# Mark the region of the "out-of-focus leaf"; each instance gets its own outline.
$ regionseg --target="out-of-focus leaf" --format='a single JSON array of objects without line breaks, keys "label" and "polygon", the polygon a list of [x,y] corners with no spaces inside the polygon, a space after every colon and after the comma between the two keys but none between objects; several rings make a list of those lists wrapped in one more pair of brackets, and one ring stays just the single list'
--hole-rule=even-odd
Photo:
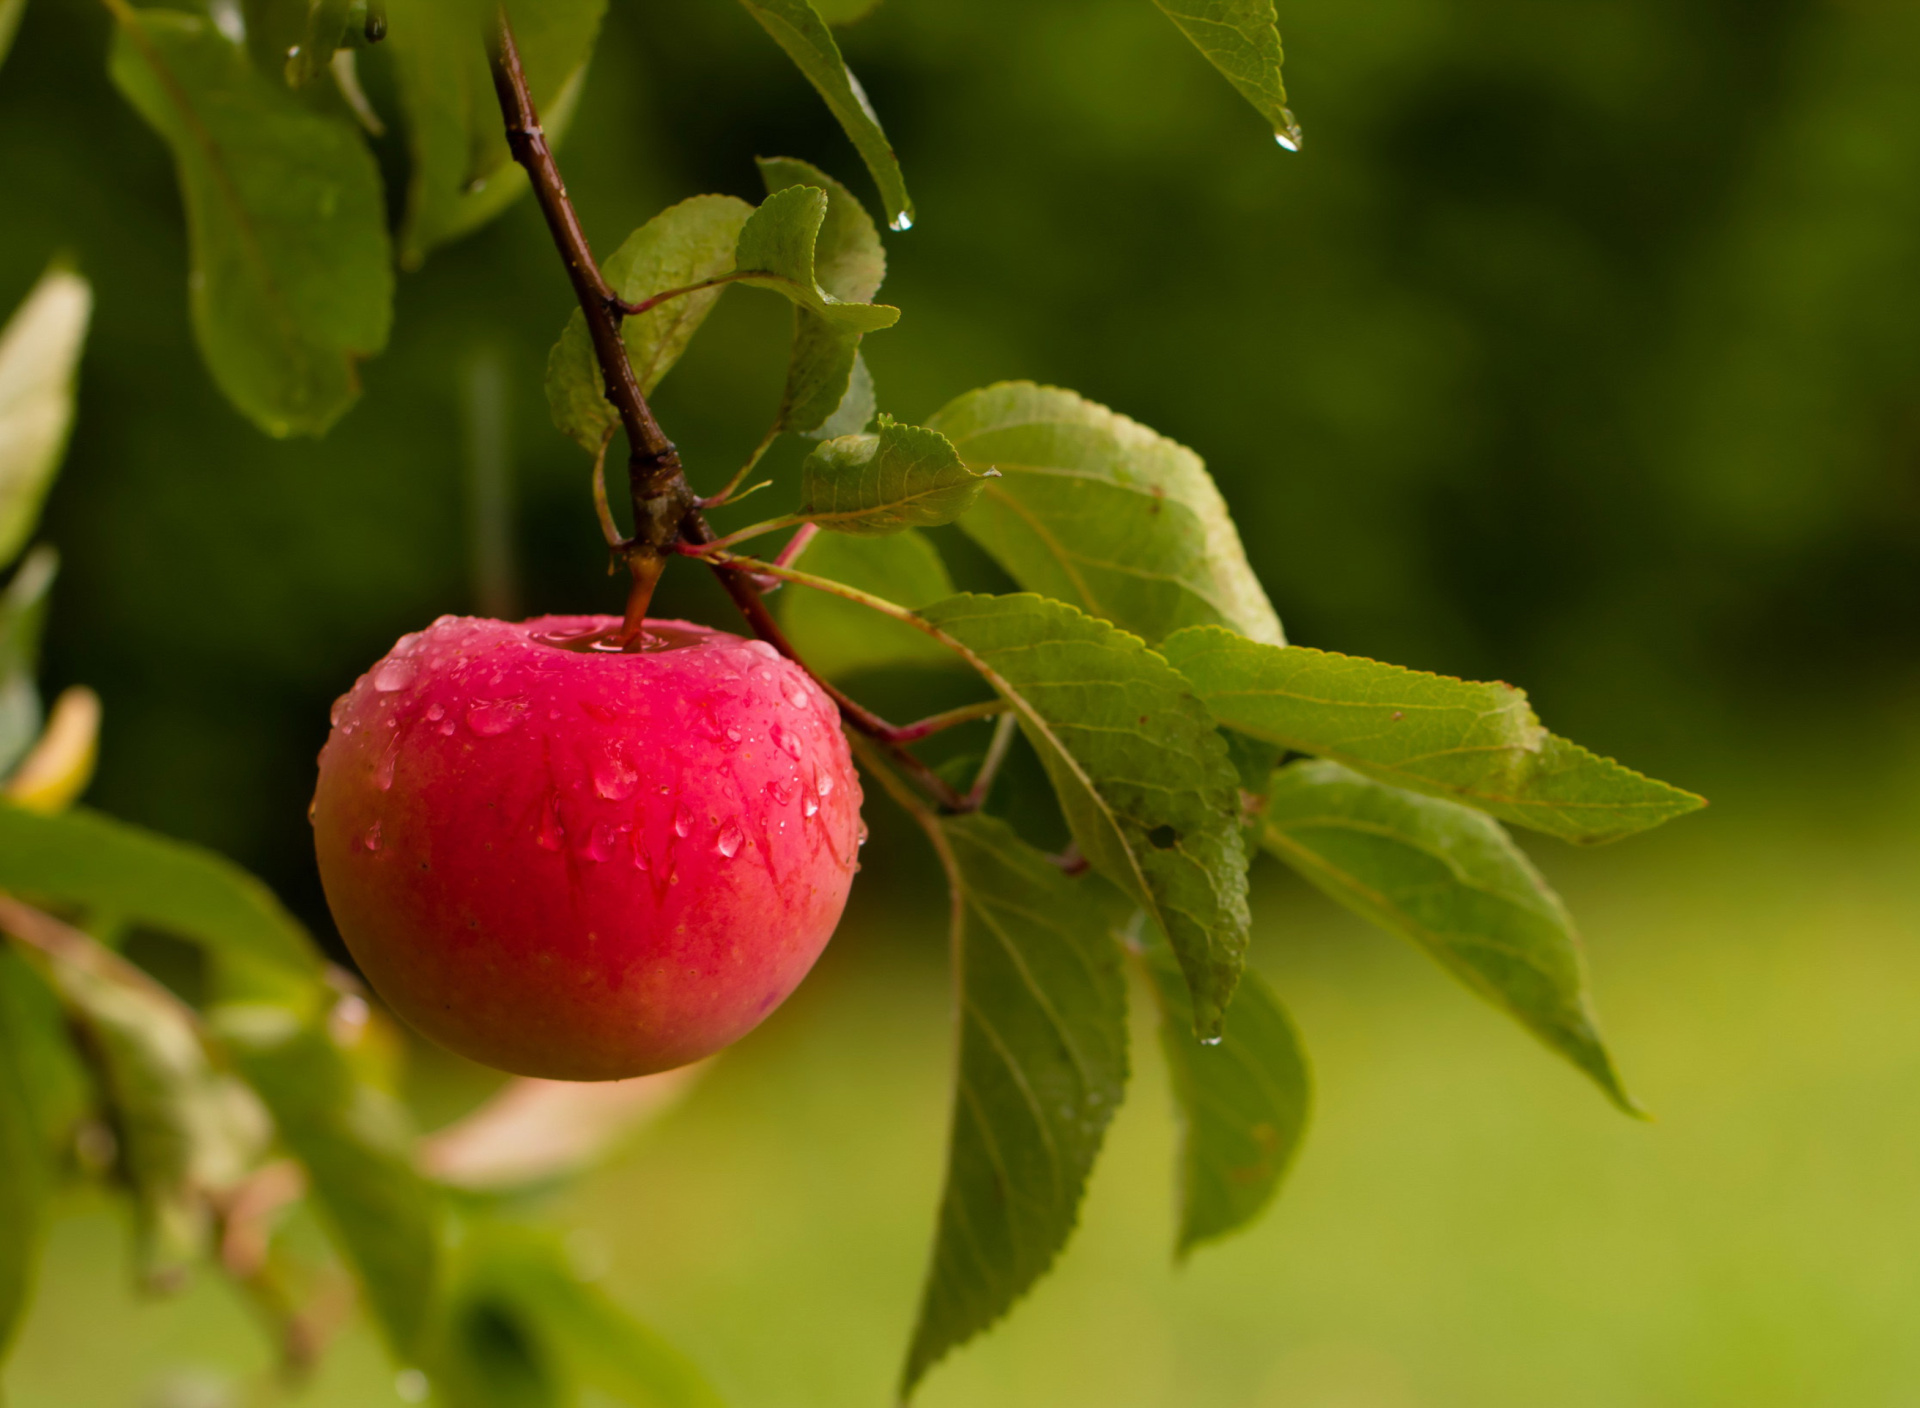
[{"label": "out-of-focus leaf", "polygon": [[996,467],[1001,474],[960,524],[1023,588],[1063,600],[1154,642],[1181,626],[1219,623],[1258,641],[1282,644],[1281,624],[1251,568],[1226,506],[1198,455],[1156,432],[1065,390],[1016,381],[966,393],[929,420],[974,468]]},{"label": "out-of-focus leaf", "polygon": [[[402,264],[416,268],[431,250],[494,218],[528,188],[524,173],[512,162],[484,48],[484,29],[493,11],[491,0],[391,0],[388,37],[407,121],[412,162],[407,213],[400,238]],[[549,143],[558,145],[564,135],[585,80],[586,69],[605,8],[605,0],[510,0],[508,8],[527,81]]]},{"label": "out-of-focus leaf", "polygon": [[41,546],[26,557],[0,596],[0,777],[4,777],[32,746],[42,727],[42,708],[36,681],[39,648],[51,587],[58,570],[58,555],[51,547]]},{"label": "out-of-focus leaf", "polygon": [[393,279],[380,180],[373,160],[350,123],[314,111],[250,64],[244,51],[205,19],[172,10],[123,10],[110,65],[114,82],[173,150],[188,218],[191,256],[189,299],[197,340],[216,381],[235,406],[270,434],[322,433],[358,395],[357,362],[384,347],[390,325]]},{"label": "out-of-focus leaf", "polygon": [[1283,768],[1274,775],[1263,832],[1266,847],[1322,890],[1360,915],[1424,948],[1456,976],[1590,1076],[1620,1109],[1638,1114],[1597,1031],[1574,925],[1561,901],[1496,821],[1474,810],[1375,782],[1330,761],[1306,761]]},{"label": "out-of-focus leaf", "polygon": [[1545,731],[1522,691],[1504,683],[1471,682],[1301,647],[1277,647],[1252,642],[1215,627],[1182,630],[1162,643],[1162,653],[1188,679],[1222,725],[1289,749],[1337,761],[1382,781],[1468,804],[1494,816],[1571,841],[1589,843],[1617,839],[1702,807],[1704,799],[1642,775]]},{"label": "out-of-focus leaf", "polygon": [[71,686],[56,699],[43,732],[0,791],[11,803],[26,810],[47,814],[61,812],[77,800],[90,782],[96,761],[101,708],[97,694],[83,686]]},{"label": "out-of-focus leaf", "polygon": [[269,991],[298,996],[310,994],[322,973],[322,962],[306,933],[259,880],[213,853],[139,829],[82,808],[46,816],[0,802],[0,889],[80,906],[98,916],[140,923],[204,943],[218,960]]},{"label": "out-of-focus leaf", "polygon": [[380,1326],[398,1355],[417,1356],[435,1307],[442,1209],[439,1196],[412,1164],[412,1130],[405,1109],[394,1096],[358,1078],[321,1014],[304,1007],[249,1001],[215,1008],[209,1019],[244,1076],[272,1111],[282,1142],[307,1171],[314,1200],[351,1260]]},{"label": "out-of-focus leaf", "polygon": [[0,568],[11,562],[31,537],[47,491],[58,469],[73,418],[75,374],[91,311],[92,293],[86,279],[57,267],[44,275],[0,333]]},{"label": "out-of-focus leaf", "polygon": [[832,532],[864,536],[888,535],[909,528],[947,523],[969,508],[989,476],[970,470],[940,432],[901,424],[882,414],[875,434],[848,435],[818,445],[802,464],[800,516]]},{"label": "out-of-focus leaf", "polygon": [[1289,108],[1282,78],[1283,53],[1274,0],[1155,0],[1156,4],[1272,126],[1277,142],[1288,151],[1297,151],[1301,143],[1300,127]]},{"label": "out-of-focus leaf", "polygon": [[[820,286],[816,264],[817,249],[831,203],[825,190],[808,186],[791,186],[769,195],[741,227],[735,250],[735,270],[741,281],[780,293],[802,308],[812,312],[838,333],[860,334],[888,327],[898,320],[899,310],[890,306],[844,300]],[[845,270],[845,261],[836,261],[835,270]]]},{"label": "out-of-focus leaf", "polygon": [[814,0],[814,8],[820,16],[830,24],[841,25],[855,22],[863,18],[876,8],[880,0]]},{"label": "out-of-focus leaf", "polygon": [[1193,993],[1196,1031],[1203,1037],[1217,1036],[1246,952],[1249,923],[1246,895],[1247,855],[1240,827],[1237,780],[1223,740],[1184,680],[1137,638],[1061,602],[1027,594],[997,597],[961,594],[924,608],[918,614],[961,646],[968,660],[1010,705],[1048,774],[1073,837],[1088,862],[1143,908],[1169,937]]},{"label": "out-of-focus leaf", "polygon": [[353,6],[353,0],[312,0],[301,39],[285,60],[285,78],[292,87],[302,87],[327,72],[334,53],[341,45],[349,13]]},{"label": "out-of-focus leaf", "polygon": [[1183,1256],[1200,1243],[1226,1235],[1252,1222],[1272,1198],[1298,1150],[1310,1107],[1310,1073],[1303,1046],[1278,1000],[1257,972],[1245,972],[1229,1007],[1224,1035],[1216,1045],[1204,1045],[1193,1038],[1189,997],[1172,953],[1157,938],[1144,950],[1145,964],[1162,1013],[1161,1036],[1182,1128],[1179,1162],[1181,1219],[1176,1251]]},{"label": "out-of-focus leaf", "polygon": [[[779,594],[783,628],[812,668],[835,680],[866,670],[894,667],[950,665],[955,656],[920,631],[829,593],[790,586]],[[813,538],[793,565],[813,575],[825,577],[914,610],[953,594],[953,583],[932,541],[914,529],[883,537],[862,537],[823,533]]]},{"label": "out-of-focus leaf", "polygon": [[0,0],[0,63],[4,63],[24,13],[25,0]]},{"label": "out-of-focus leaf", "polygon": [[208,1250],[214,1200],[243,1180],[271,1136],[271,1122],[247,1086],[211,1064],[193,1012],[157,983],[83,934],[10,899],[0,898],[0,926],[26,943],[43,962],[60,999],[86,1035],[85,1048],[95,1064],[119,1140],[121,1168],[133,1190],[139,1223],[143,1277],[154,1288],[173,1289],[183,1283],[192,1264]]},{"label": "out-of-focus leaf", "polygon": [[[862,431],[873,414],[871,379],[859,357],[860,333],[843,331],[807,308],[796,305],[792,353],[776,429],[828,437]],[[859,201],[840,183],[808,163],[791,158],[759,158],[757,164],[769,194],[794,186],[812,186],[827,192],[827,211],[815,245],[815,275],[821,290],[847,303],[870,303],[884,278],[887,259],[877,230]],[[855,419],[857,424],[827,428],[826,422]]]},{"label": "out-of-focus leaf", "polygon": [[876,183],[893,230],[910,228],[915,213],[896,157],[861,86],[844,61],[830,30],[815,7],[804,0],[741,0],[746,9],[782,48],[819,93],[848,135]]},{"label": "out-of-focus leaf", "polygon": [[720,1408],[721,1400],[690,1361],[573,1272],[560,1241],[544,1230],[492,1219],[466,1226],[450,1295],[449,1342],[437,1357],[436,1379],[454,1403],[503,1408],[576,1403],[581,1388],[593,1389],[633,1408]]},{"label": "out-of-focus leaf", "polygon": [[1103,884],[1069,878],[998,819],[975,815],[939,822],[953,892],[960,1046],[948,1171],[932,1265],[903,1375],[903,1397],[938,1359],[997,1320],[1051,1266],[1075,1226],[1085,1185],[1124,1090],[1128,1064],[1125,988],[1113,931],[1131,908]]},{"label": "out-of-focus leaf", "polygon": [[[692,286],[725,274],[734,267],[734,248],[752,207],[733,196],[702,195],[690,198],[660,212],[628,237],[603,266],[603,276],[616,295],[633,304],[670,290]],[[591,451],[597,451],[605,434],[617,423],[617,413],[605,396],[604,383],[582,312],[575,308],[549,358],[546,385],[549,406],[557,427]],[[625,319],[621,331],[642,393],[651,393],[682,353],[725,289],[719,286],[676,297],[645,313]]]}]

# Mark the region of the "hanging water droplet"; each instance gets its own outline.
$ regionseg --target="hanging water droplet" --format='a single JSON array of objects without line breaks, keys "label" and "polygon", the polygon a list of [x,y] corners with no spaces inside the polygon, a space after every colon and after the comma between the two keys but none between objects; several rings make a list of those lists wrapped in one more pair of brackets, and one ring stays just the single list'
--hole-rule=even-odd
[{"label": "hanging water droplet", "polygon": [[914,226],[914,214],[909,210],[903,210],[896,213],[889,222],[889,229],[895,232],[906,232]]},{"label": "hanging water droplet", "polygon": [[676,836],[683,839],[689,836],[692,829],[694,819],[692,811],[682,802],[676,807],[673,823],[673,831]]},{"label": "hanging water droplet", "polygon": [[307,818],[311,824],[315,821],[317,812],[317,796],[310,802],[307,812]]},{"label": "hanging water droplet", "polygon": [[1221,1045],[1224,1037],[1220,1035],[1214,1035],[1201,1038],[1201,1044],[1206,1046],[1213,1047]]},{"label": "hanging water droplet", "polygon": [[725,858],[731,859],[738,853],[745,839],[743,831],[736,823],[729,821],[720,830],[715,841],[715,850]]},{"label": "hanging water droplet", "polygon": [[470,728],[477,734],[484,737],[498,736],[513,728],[519,721],[526,708],[525,701],[515,699],[483,701],[474,705],[467,711],[466,720]]},{"label": "hanging water droplet", "polygon": [[541,814],[534,838],[542,848],[551,851],[559,851],[564,840],[565,831],[556,810],[555,799],[550,795],[543,799]]},{"label": "hanging water droplet", "polygon": [[591,768],[594,787],[599,796],[609,801],[621,801],[632,795],[639,780],[638,772],[618,756],[608,753],[595,760]]},{"label": "hanging water droplet", "polygon": [[331,726],[337,727],[341,724],[349,699],[349,695],[343,694],[336,699],[331,706],[329,720]]},{"label": "hanging water droplet", "polygon": [[863,847],[867,843],[869,835],[869,829],[866,823],[862,821],[859,827],[856,840],[856,846]]},{"label": "hanging water droplet", "polygon": [[370,853],[380,851],[382,844],[382,825],[377,819],[364,834],[361,844]]},{"label": "hanging water droplet", "polygon": [[399,658],[389,658],[378,666],[374,672],[372,682],[377,692],[390,693],[403,689],[412,683],[418,672],[418,667],[410,660]]}]

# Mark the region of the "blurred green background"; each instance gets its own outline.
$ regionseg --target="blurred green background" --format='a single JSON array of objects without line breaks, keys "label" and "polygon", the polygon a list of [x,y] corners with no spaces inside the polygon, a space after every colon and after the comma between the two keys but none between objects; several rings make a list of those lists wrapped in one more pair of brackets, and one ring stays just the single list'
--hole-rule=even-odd
[{"label": "blurred green background", "polygon": [[[1920,6],[1909,0],[1381,0],[1284,4],[1291,92],[1309,145],[1291,158],[1146,0],[889,0],[842,38],[906,164],[921,223],[888,243],[899,326],[867,343],[883,408],[911,421],[972,386],[1017,376],[1073,387],[1195,447],[1209,460],[1293,640],[1527,687],[1554,728],[1716,799],[1715,810],[1611,853],[1538,852],[1584,922],[1618,1055],[1660,1123],[1632,1126],[1440,976],[1264,866],[1257,877],[1258,956],[1296,1010],[1320,1068],[1318,1120],[1290,1189],[1255,1233],[1170,1270],[1169,1128],[1151,1045],[1075,1245],[1011,1324],[934,1376],[925,1403],[1306,1405],[1911,1404],[1919,1376],[1919,939],[1920,442]],[[393,348],[365,368],[365,399],[324,442],[269,442],[217,398],[188,339],[180,214],[166,153],[105,82],[106,11],[81,0],[34,0],[0,78],[0,305],[12,307],[54,252],[70,252],[99,290],[74,445],[43,534],[64,550],[45,682],[99,688],[108,719],[93,805],[221,849],[262,874],[329,940],[303,818],[329,702],[404,629],[475,606],[469,478],[485,386],[502,373],[523,608],[614,608],[577,450],[549,427],[538,380],[568,294],[537,217],[525,205],[403,280]],[[863,888],[820,977],[564,1211],[630,1302],[694,1352],[741,1407],[885,1402],[931,1231],[944,1117],[945,1001],[930,867],[878,801]],[[757,195],[754,154],[797,154],[870,191],[832,119],[730,0],[616,1],[563,162],[584,221],[603,253],[660,206],[700,190]],[[191,1404],[263,1350],[220,1290],[134,1310],[112,1218],[77,1205],[7,1384],[18,1405]],[[756,439],[778,396],[785,305],[735,292],[657,399],[699,485],[717,486]],[[390,1376],[365,1336],[350,1340],[314,1393],[329,1403],[391,1401]],[[725,622],[724,599],[691,567],[669,574],[664,608]],[[420,1098],[444,1113],[482,1085],[426,1057]]]}]

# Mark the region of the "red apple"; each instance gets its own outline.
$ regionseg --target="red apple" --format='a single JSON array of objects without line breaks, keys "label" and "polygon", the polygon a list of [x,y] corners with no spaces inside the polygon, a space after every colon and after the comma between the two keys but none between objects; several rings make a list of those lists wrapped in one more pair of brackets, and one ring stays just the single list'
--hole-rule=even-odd
[{"label": "red apple", "polygon": [[446,617],[403,639],[336,704],[311,815],[324,891],[345,942],[376,992],[421,1033],[477,1061],[522,1075],[610,1080],[684,1065],[732,1043],[759,1023],[804,977],[836,928],[857,863],[861,792],[834,704],[804,672],[763,643],[678,621],[647,622],[650,649],[629,653],[554,643],[618,624],[609,617],[545,617],[521,623]]}]

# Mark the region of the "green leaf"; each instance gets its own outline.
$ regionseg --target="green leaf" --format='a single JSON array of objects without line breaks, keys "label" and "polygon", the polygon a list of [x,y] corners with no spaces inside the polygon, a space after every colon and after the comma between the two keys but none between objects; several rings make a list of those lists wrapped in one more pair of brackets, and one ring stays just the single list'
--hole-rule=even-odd
[{"label": "green leaf", "polygon": [[25,0],[0,0],[0,63],[4,63],[6,57],[9,52],[20,22],[24,14]]},{"label": "green leaf", "polygon": [[1288,151],[1298,151],[1302,140],[1299,126],[1288,106],[1282,76],[1283,52],[1273,0],[1155,0],[1156,4],[1272,126],[1277,142]]},{"label": "green leaf", "polygon": [[0,596],[0,777],[4,777],[31,748],[41,729],[43,711],[36,678],[39,649],[51,587],[58,571],[58,555],[52,547],[41,546],[25,558]]},{"label": "green leaf", "polygon": [[312,0],[300,41],[287,56],[284,75],[289,85],[296,88],[303,87],[327,72],[335,50],[341,46],[349,13],[353,7],[353,0]]},{"label": "green leaf", "polygon": [[1137,638],[1062,603],[1027,594],[998,597],[961,594],[925,608],[918,614],[962,648],[969,663],[1008,701],[1047,772],[1075,841],[1092,867],[1120,887],[1168,934],[1194,995],[1196,1029],[1201,1036],[1217,1035],[1247,947],[1246,852],[1239,824],[1238,784],[1225,744],[1184,680]]},{"label": "green leaf", "polygon": [[1255,640],[1282,644],[1281,625],[1251,568],[1225,504],[1197,454],[1141,425],[1067,391],[1014,381],[967,393],[944,407],[928,423],[948,437],[969,465],[1001,471],[960,525],[1025,589],[1062,600],[1155,642],[1177,628],[1194,624],[1223,624]]},{"label": "green leaf", "polygon": [[75,374],[91,311],[92,293],[86,279],[57,266],[45,273],[0,333],[0,567],[4,567],[25,547],[37,523],[41,507],[61,460],[73,418]]},{"label": "green leaf", "polygon": [[1127,1071],[1125,986],[1111,929],[1129,909],[1102,885],[1069,878],[998,819],[975,815],[939,822],[952,893],[960,1049],[948,1171],[932,1266],[903,1376],[903,1396],[941,1356],[995,1322],[1050,1267],[1074,1228],[1084,1189],[1109,1123],[1123,1095]]},{"label": "green leaf", "polygon": [[989,476],[978,474],[962,462],[947,439],[936,431],[900,424],[882,414],[875,434],[847,435],[818,445],[802,464],[800,516],[836,533],[875,537],[952,521],[974,501]]},{"label": "green leaf", "polygon": [[559,1239],[542,1229],[491,1219],[470,1223],[463,1238],[452,1297],[453,1350],[436,1378],[459,1390],[455,1401],[474,1404],[573,1403],[580,1387],[595,1389],[635,1408],[719,1408],[721,1401],[696,1368],[681,1354],[574,1273]]},{"label": "green leaf", "polygon": [[[778,597],[783,628],[810,667],[833,680],[873,669],[954,665],[954,655],[917,629],[825,592],[787,587]],[[881,538],[822,533],[812,539],[792,565],[914,610],[953,594],[953,583],[932,541],[914,529]]]},{"label": "green leaf", "polygon": [[[891,326],[898,320],[899,310],[890,306],[843,300],[819,284],[818,247],[831,202],[825,190],[808,186],[791,186],[770,195],[753,212],[740,231],[735,252],[735,271],[742,282],[776,291],[817,316],[838,333],[861,334]],[[837,272],[845,266],[837,263],[831,270]]]},{"label": "green leaf", "polygon": [[[792,353],[776,429],[831,436],[862,431],[873,414],[871,380],[859,355],[860,333],[841,330],[810,309],[796,306]],[[769,194],[798,185],[817,187],[827,193],[827,210],[815,246],[815,275],[821,290],[847,303],[870,303],[884,277],[887,259],[878,232],[862,206],[843,185],[806,162],[790,158],[761,158],[756,161]],[[857,424],[826,426],[826,421],[856,418]]]},{"label": "green leaf", "polygon": [[1305,761],[1283,768],[1274,776],[1262,839],[1266,847],[1322,890],[1360,915],[1424,948],[1456,976],[1590,1076],[1621,1109],[1638,1114],[1600,1038],[1588,995],[1584,965],[1573,924],[1561,901],[1496,821],[1465,807],[1371,781],[1333,762]]},{"label": "green leaf", "polygon": [[[701,283],[732,271],[735,245],[753,207],[734,197],[703,194],[661,211],[629,236],[603,266],[602,274],[616,295],[636,304],[665,291]],[[546,387],[554,423],[590,451],[597,451],[607,431],[617,424],[617,413],[605,396],[604,383],[582,312],[575,308],[549,358]],[[622,335],[642,392],[650,394],[681,355],[725,288],[720,286],[680,296],[623,322]]]},{"label": "green leaf", "polygon": [[848,135],[879,188],[891,227],[896,230],[910,229],[915,214],[896,157],[865,94],[844,61],[830,30],[815,7],[804,0],[741,0],[745,8],[780,45],[823,99]]},{"label": "green leaf", "polygon": [[264,985],[262,991],[307,995],[320,978],[323,962],[308,936],[260,881],[213,853],[127,825],[82,807],[44,816],[0,802],[0,889],[83,907],[98,916],[145,924],[204,944],[224,964]]},{"label": "green leaf", "polygon": [[440,1194],[415,1171],[412,1160],[412,1131],[406,1111],[391,1094],[360,1078],[327,1027],[325,1011],[306,1005],[249,1002],[222,1005],[209,1018],[243,1075],[272,1111],[282,1142],[307,1171],[314,1200],[354,1266],[369,1303],[394,1352],[406,1357],[419,1352],[432,1315],[439,1271]]},{"label": "green leaf", "polygon": [[[407,212],[400,238],[402,265],[416,268],[432,250],[490,221],[529,188],[524,173],[512,161],[482,39],[493,8],[482,0],[391,0],[387,41],[408,123],[411,164]],[[604,0],[509,0],[508,9],[529,87],[549,143],[557,146],[564,137],[585,82],[587,67],[606,6]]]},{"label": "green leaf", "polygon": [[45,1224],[47,1203],[56,1175],[55,1144],[66,1131],[55,1126],[62,1113],[70,1126],[73,1101],[61,1098],[76,1093],[76,1068],[58,1006],[40,977],[4,945],[0,945],[0,1362],[27,1307]]},{"label": "green leaf", "polygon": [[197,340],[216,382],[235,406],[270,434],[322,433],[358,395],[357,362],[384,347],[390,326],[393,279],[380,179],[373,160],[350,123],[312,111],[278,83],[257,73],[242,50],[201,17],[157,9],[131,12],[118,28],[110,66],[114,82],[172,149],[187,210],[190,242],[189,298]]},{"label": "green leaf", "polygon": [[1545,731],[1521,690],[1507,684],[1470,682],[1318,650],[1257,644],[1216,628],[1200,627],[1170,636],[1160,648],[1225,726],[1292,750],[1331,759],[1385,782],[1468,804],[1508,821],[1575,842],[1598,843],[1629,835],[1706,805],[1701,797],[1653,780]]},{"label": "green leaf", "polygon": [[841,25],[856,22],[872,12],[877,6],[880,0],[814,0],[814,8],[820,16],[830,24]]},{"label": "green leaf", "polygon": [[1141,952],[1162,1015],[1160,1033],[1182,1131],[1179,1156],[1181,1217],[1176,1254],[1183,1256],[1202,1242],[1222,1237],[1252,1222],[1270,1202],[1298,1150],[1310,1108],[1310,1070],[1302,1044],[1278,999],[1257,972],[1246,971],[1229,1007],[1224,1038],[1212,1046],[1194,1041],[1189,997],[1172,954],[1157,935]]}]

